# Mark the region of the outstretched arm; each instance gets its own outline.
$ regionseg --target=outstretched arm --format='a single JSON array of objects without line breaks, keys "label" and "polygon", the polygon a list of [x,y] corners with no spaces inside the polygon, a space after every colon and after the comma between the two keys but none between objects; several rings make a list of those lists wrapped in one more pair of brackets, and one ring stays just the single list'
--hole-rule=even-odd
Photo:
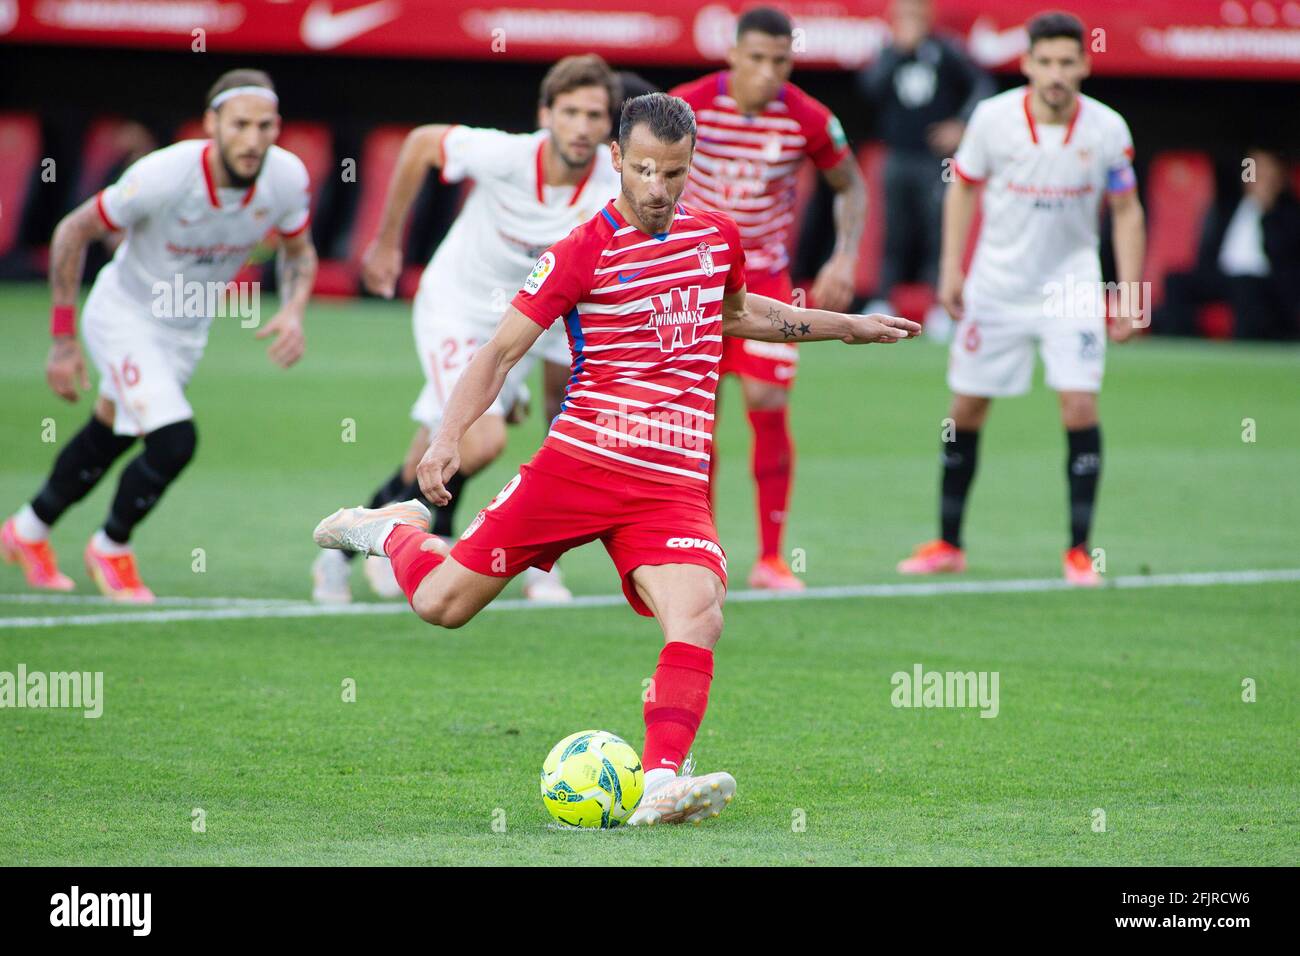
[{"label": "outstretched arm", "polygon": [[255,334],[260,339],[274,334],[275,340],[268,349],[268,357],[282,368],[288,368],[300,359],[305,349],[305,339],[302,325],[306,306],[310,298],[317,270],[317,255],[308,231],[304,229],[300,234],[283,238],[277,258],[277,284],[281,305],[275,317]]},{"label": "outstretched arm", "polygon": [[433,504],[443,506],[452,499],[444,484],[459,468],[459,445],[464,433],[495,401],[509,372],[528,351],[543,331],[543,327],[512,306],[506,311],[492,338],[477,350],[454,387],[445,408],[439,428],[417,468],[417,476],[422,492]]},{"label": "outstretched arm", "polygon": [[98,208],[98,195],[86,201],[60,221],[53,234],[50,251],[49,280],[51,289],[53,342],[47,360],[46,374],[48,384],[57,395],[73,403],[78,398],[77,387],[87,391],[89,383],[84,360],[75,330],[74,313],[78,293],[83,276],[86,250],[90,243],[109,234],[109,229]]},{"label": "outstretched arm", "polygon": [[388,189],[378,232],[365,251],[362,263],[362,277],[367,290],[387,298],[393,298],[402,265],[401,243],[405,221],[430,169],[441,168],[443,164],[442,142],[450,124],[430,124],[415,128],[407,136],[398,157],[396,168]]},{"label": "outstretched arm", "polygon": [[879,314],[851,315],[817,309],[802,309],[768,297],[750,294],[743,288],[724,296],[722,310],[724,335],[771,342],[812,341],[837,339],[849,344],[889,343],[921,334],[921,325],[906,319]]}]

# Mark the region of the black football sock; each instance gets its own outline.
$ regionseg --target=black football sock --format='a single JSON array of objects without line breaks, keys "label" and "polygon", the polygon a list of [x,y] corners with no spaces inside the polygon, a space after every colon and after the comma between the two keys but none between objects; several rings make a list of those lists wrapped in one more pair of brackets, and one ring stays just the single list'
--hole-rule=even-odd
[{"label": "black football sock", "polygon": [[31,507],[39,519],[47,525],[53,525],[67,508],[83,499],[96,485],[107,470],[135,441],[135,437],[116,435],[111,427],[102,423],[92,415],[86,425],[66,444],[57,457],[45,485],[31,502]]},{"label": "black football sock", "polygon": [[197,442],[197,435],[192,419],[160,427],[144,438],[144,451],[123,470],[103,531],[109,539],[120,544],[126,544],[134,527],[150,512],[166,489],[193,458]]},{"label": "black football sock", "polygon": [[1068,453],[1067,470],[1070,510],[1070,540],[1072,548],[1086,545],[1089,537],[1101,471],[1101,442],[1099,425],[1086,428],[1067,431]]},{"label": "black football sock", "polygon": [[400,465],[395,473],[374,492],[367,506],[368,508],[375,509],[382,507],[394,501],[403,500],[402,494],[407,485],[403,477],[403,469]]},{"label": "black football sock", "polygon": [[453,537],[453,522],[455,510],[459,502],[462,490],[468,477],[457,471],[445,484],[448,491],[452,496],[451,501],[446,505],[438,507],[432,509],[434,516],[432,531],[435,535],[448,538]]},{"label": "black football sock", "polygon": [[956,430],[952,442],[942,442],[941,455],[942,474],[940,512],[941,538],[955,547],[961,547],[961,529],[968,492],[976,469],[979,430]]}]

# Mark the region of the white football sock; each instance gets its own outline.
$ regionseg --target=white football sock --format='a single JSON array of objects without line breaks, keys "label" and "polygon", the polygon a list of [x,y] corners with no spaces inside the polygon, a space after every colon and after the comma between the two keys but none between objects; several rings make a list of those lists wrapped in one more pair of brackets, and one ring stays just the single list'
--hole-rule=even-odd
[{"label": "white football sock", "polygon": [[45,524],[35,513],[30,504],[26,504],[14,515],[15,529],[19,537],[27,541],[42,541],[48,539],[50,526]]},{"label": "white football sock", "polygon": [[665,768],[656,768],[646,771],[644,793],[650,793],[674,779],[676,775],[671,769]]},{"label": "white football sock", "polygon": [[92,545],[99,553],[112,556],[131,553],[131,547],[127,544],[119,544],[108,537],[101,528],[95,534],[92,540]]}]

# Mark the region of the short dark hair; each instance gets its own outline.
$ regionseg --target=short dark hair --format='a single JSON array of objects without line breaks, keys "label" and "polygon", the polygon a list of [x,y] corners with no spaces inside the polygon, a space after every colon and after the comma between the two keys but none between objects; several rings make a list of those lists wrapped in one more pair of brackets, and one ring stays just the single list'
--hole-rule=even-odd
[{"label": "short dark hair", "polygon": [[782,11],[774,7],[761,6],[752,8],[741,14],[737,20],[736,33],[737,40],[749,31],[757,31],[775,37],[791,38],[793,34],[793,26],[789,17]]},{"label": "short dark hair", "polygon": [[228,90],[248,86],[261,87],[275,93],[274,85],[269,75],[264,71],[253,69],[235,69],[222,74],[209,90],[204,104],[209,106],[217,96]]},{"label": "short dark hair", "polygon": [[674,143],[689,134],[693,149],[696,141],[696,121],[691,107],[683,99],[660,92],[654,92],[628,99],[622,106],[618,132],[618,142],[621,150],[626,150],[632,129],[639,124],[647,124],[652,134],[662,143]]},{"label": "short dark hair", "polygon": [[574,90],[590,86],[604,87],[608,95],[609,109],[612,117],[622,98],[622,87],[619,77],[599,55],[594,54],[569,55],[556,62],[546,73],[540,88],[540,105],[550,108],[559,96]]},{"label": "short dark hair", "polygon": [[1035,15],[1026,26],[1030,49],[1040,40],[1062,38],[1073,39],[1083,47],[1085,29],[1081,20],[1073,14],[1062,11],[1050,11]]}]

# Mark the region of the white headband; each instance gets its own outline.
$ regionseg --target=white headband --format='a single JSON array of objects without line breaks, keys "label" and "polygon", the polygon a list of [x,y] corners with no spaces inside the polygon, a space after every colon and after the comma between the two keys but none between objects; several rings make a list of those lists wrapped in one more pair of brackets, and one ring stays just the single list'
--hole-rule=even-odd
[{"label": "white headband", "polygon": [[278,105],[278,97],[273,91],[264,87],[251,85],[237,87],[226,90],[216,95],[209,104],[208,109],[217,110],[223,103],[234,97],[242,95],[257,95]]}]

